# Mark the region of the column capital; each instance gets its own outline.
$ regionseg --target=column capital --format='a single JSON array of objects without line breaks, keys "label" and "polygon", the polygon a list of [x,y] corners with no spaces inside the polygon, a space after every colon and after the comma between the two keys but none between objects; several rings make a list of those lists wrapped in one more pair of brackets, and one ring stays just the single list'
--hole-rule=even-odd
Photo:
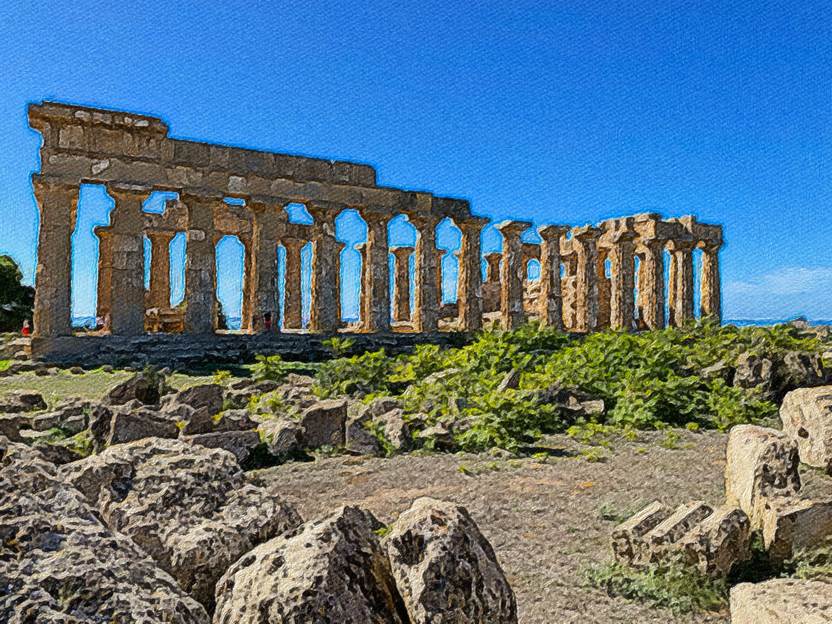
[{"label": "column capital", "polygon": [[398,259],[408,258],[415,250],[415,247],[406,246],[390,247],[389,251]]},{"label": "column capital", "polygon": [[429,213],[428,214],[422,213],[405,213],[410,223],[418,229],[435,228],[441,220],[441,216]]},{"label": "column capital", "polygon": [[532,223],[528,221],[505,220],[495,225],[495,228],[505,237],[519,237],[523,232],[531,227]]},{"label": "column capital", "polygon": [[722,246],[722,242],[703,241],[699,241],[696,246],[700,249],[705,253],[712,254],[718,254]]},{"label": "column capital", "polygon": [[697,241],[687,240],[672,239],[667,242],[667,248],[672,252],[692,252],[697,246]]},{"label": "column capital", "polygon": [[106,186],[108,194],[115,199],[140,201],[142,202],[148,198],[153,191],[151,188],[139,186],[114,183],[108,183]]},{"label": "column capital", "polygon": [[31,178],[34,192],[39,202],[43,200],[43,194],[47,192],[52,193],[59,192],[67,194],[68,196],[77,198],[80,190],[80,182],[70,181],[59,177],[40,174],[32,174]]},{"label": "column capital", "polygon": [[303,247],[308,241],[300,238],[290,237],[284,237],[280,242],[285,248],[290,249],[299,249]]},{"label": "column capital", "polygon": [[573,240],[586,241],[596,240],[601,236],[602,232],[600,229],[590,225],[576,227],[571,229]]},{"label": "column capital", "polygon": [[473,232],[480,231],[489,223],[488,219],[483,217],[479,217],[471,215],[463,218],[453,219],[457,226],[462,231],[469,231]]},{"label": "column capital", "polygon": [[153,239],[170,240],[175,236],[177,232],[172,230],[156,229],[147,229],[144,233],[149,239]]},{"label": "column capital", "polygon": [[569,226],[565,225],[543,225],[538,228],[538,233],[542,239],[549,241],[553,241],[557,240],[567,232],[570,230]]}]

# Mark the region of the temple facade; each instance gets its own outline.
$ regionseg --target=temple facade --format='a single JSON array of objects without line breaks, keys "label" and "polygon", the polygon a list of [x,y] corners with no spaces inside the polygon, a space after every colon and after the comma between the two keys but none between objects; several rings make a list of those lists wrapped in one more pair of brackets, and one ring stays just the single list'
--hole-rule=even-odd
[{"label": "temple facade", "polygon": [[[169,332],[206,336],[217,330],[216,245],[222,236],[235,235],[245,247],[241,331],[248,334],[289,333],[333,334],[337,332],[398,333],[472,332],[492,321],[511,329],[530,319],[571,332],[590,332],[605,328],[633,330],[681,324],[694,317],[694,267],[699,265],[700,315],[720,319],[720,226],[700,223],[690,216],[665,220],[656,214],[643,214],[575,227],[551,224],[537,228],[537,244],[522,240],[533,224],[525,221],[508,221],[494,225],[502,236],[502,251],[482,256],[480,240],[488,219],[473,215],[468,201],[377,185],[375,170],[368,165],[249,150],[170,138],[161,118],[47,102],[29,106],[29,124],[42,135],[41,170],[32,177],[40,215],[33,336],[43,339],[71,336],[71,236],[75,226],[80,184],[103,184],[115,203],[108,226],[94,229],[99,242],[98,315],[107,319],[104,331],[117,337]],[[341,311],[341,256],[344,246],[335,236],[335,218],[346,208],[357,210],[368,226],[366,241],[360,245],[360,321],[345,328]],[[456,304],[442,304],[441,253],[436,244],[436,226],[449,217],[460,230]],[[180,231],[186,236],[185,305],[170,310],[170,241]],[[389,246],[388,223],[402,213],[418,233],[414,247]],[[301,249],[312,242],[310,310],[308,321],[301,319]],[[142,206],[153,191],[177,192],[161,214],[144,213]],[[284,206],[302,203],[315,221],[311,224],[290,223]],[[145,236],[150,242],[150,284],[145,289]],[[285,252],[283,285],[278,284],[278,246]],[[530,262],[539,262],[539,279],[527,280]],[[693,263],[696,249],[701,250],[701,261]]]}]

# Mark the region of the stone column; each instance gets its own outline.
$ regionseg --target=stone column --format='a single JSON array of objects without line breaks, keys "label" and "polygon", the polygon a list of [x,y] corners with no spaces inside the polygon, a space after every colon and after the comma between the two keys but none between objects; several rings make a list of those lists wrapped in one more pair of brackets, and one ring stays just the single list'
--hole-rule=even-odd
[{"label": "stone column", "polygon": [[570,332],[575,331],[576,321],[576,314],[575,303],[576,299],[575,288],[577,277],[577,264],[576,255],[572,249],[570,239],[569,253],[564,253],[564,249],[562,244],[561,251],[561,259],[565,269],[564,274],[561,279],[561,284],[563,303],[563,316],[564,330]]},{"label": "stone column", "polygon": [[634,320],[635,254],[635,232],[621,232],[615,238],[609,253],[611,265],[610,324],[612,329],[629,331],[633,329]]},{"label": "stone column", "polygon": [[415,308],[413,312],[413,324],[416,332],[435,332],[438,328],[439,305],[436,263],[436,247],[435,230],[439,220],[437,216],[427,213],[421,213],[416,215],[409,215],[409,219],[417,231],[417,239],[415,251],[415,278],[414,282],[415,298]]},{"label": "stone column", "polygon": [[285,238],[281,241],[286,251],[285,258],[285,281],[284,304],[284,314],[283,325],[284,329],[302,329],[301,311],[302,307],[301,293],[302,289],[301,274],[301,249],[306,243],[305,239]]},{"label": "stone column", "polygon": [[520,234],[531,226],[531,222],[515,221],[504,221],[496,226],[503,236],[501,273],[501,324],[504,329],[512,329],[521,325],[525,318],[523,306],[523,283],[525,278],[522,248]]},{"label": "stone column", "polygon": [[250,286],[250,331],[258,333],[272,333],[278,331],[279,323],[279,312],[277,278],[277,253],[278,241],[282,233],[282,227],[285,222],[285,214],[281,206],[259,202],[250,202],[253,220],[251,247],[252,251]]},{"label": "stone column", "polygon": [[598,305],[599,295],[597,279],[597,259],[598,255],[597,242],[601,232],[596,228],[589,226],[572,229],[573,234],[572,238],[573,246],[576,256],[577,267],[575,291],[575,308],[576,312],[575,331],[584,333],[595,331],[598,326]]},{"label": "stone column", "polygon": [[487,264],[486,271],[486,283],[498,283],[500,280],[500,262],[502,258],[502,253],[498,252],[492,252],[484,256]]},{"label": "stone column", "polygon": [[169,231],[148,231],[147,235],[151,243],[150,285],[147,302],[147,307],[154,308],[170,308],[170,257],[169,246],[175,232]]},{"label": "stone column", "polygon": [[341,259],[343,251],[346,247],[345,243],[336,240],[336,251],[334,273],[335,271],[335,289],[338,296],[336,298],[336,311],[335,315],[336,321],[336,328],[342,327],[343,323],[341,279]]},{"label": "stone column", "polygon": [[560,239],[569,228],[565,226],[548,225],[537,229],[541,237],[540,272],[540,287],[538,303],[539,322],[544,326],[549,326],[563,331],[563,306],[561,284],[561,266]]},{"label": "stone column", "polygon": [[719,264],[719,245],[706,244],[702,246],[701,275],[700,286],[701,290],[700,299],[700,314],[702,318],[708,317],[719,322],[721,318],[721,282]]},{"label": "stone column", "polygon": [[252,295],[253,291],[252,278],[253,263],[252,252],[252,241],[248,238],[240,238],[241,242],[244,248],[244,261],[242,291],[241,320],[241,330],[250,332],[253,329],[252,324]]},{"label": "stone column", "polygon": [[665,325],[664,263],[664,242],[657,239],[640,240],[637,250],[640,257],[640,263],[638,283],[639,314],[640,320],[647,329],[662,329]]},{"label": "stone column", "polygon": [[74,229],[79,190],[78,184],[70,184],[44,175],[33,175],[32,180],[40,214],[33,322],[33,334],[37,337],[47,337],[71,335],[71,236]]},{"label": "stone column", "polygon": [[335,220],[339,211],[336,207],[308,204],[307,208],[315,220],[315,226],[313,236],[313,249],[311,287],[311,305],[309,330],[320,332],[335,332],[340,324],[339,303],[340,299],[339,258],[338,242],[335,237]]},{"label": "stone column", "polygon": [[692,253],[695,243],[690,241],[670,240],[669,247],[671,254],[672,298],[670,302],[670,313],[671,325],[680,326],[694,318],[693,297],[693,274]]},{"label": "stone column", "polygon": [[215,235],[213,218],[214,204],[222,199],[217,197],[209,197],[183,192],[181,199],[185,206],[188,217],[188,229],[186,233],[185,302],[186,306],[184,324],[185,333],[205,334],[214,332],[217,313],[216,282]]},{"label": "stone column", "polygon": [[97,316],[103,319],[110,313],[111,308],[112,286],[112,241],[110,235],[110,227],[98,227],[94,228],[94,232],[99,240],[98,276],[97,289]]},{"label": "stone column", "polygon": [[390,327],[389,261],[389,253],[387,235],[387,226],[388,216],[380,213],[367,213],[365,217],[367,224],[367,240],[365,246],[366,270],[363,274],[364,278],[362,288],[366,295],[363,300],[364,306],[362,310],[363,329],[370,332],[388,331]]},{"label": "stone column", "polygon": [[149,197],[149,189],[112,185],[107,187],[109,193],[115,200],[115,207],[111,214],[112,265],[111,286],[113,297],[111,301],[110,324],[112,334],[130,336],[144,334],[145,304],[144,273],[144,244],[143,237],[144,217],[141,204]]},{"label": "stone column", "polygon": [[413,251],[413,247],[398,247],[390,249],[394,256],[394,265],[393,304],[393,319],[397,322],[406,322],[410,320],[410,298],[409,259]]},{"label": "stone column", "polygon": [[458,226],[462,232],[459,254],[458,289],[457,293],[459,316],[459,326],[462,331],[476,331],[482,327],[482,318],[483,308],[482,304],[481,233],[488,220],[483,218],[473,217],[462,218]]},{"label": "stone column", "polygon": [[608,258],[608,250],[599,247],[597,252],[596,265],[596,273],[598,288],[598,316],[596,329],[606,328],[610,326],[610,318],[611,294],[612,286],[611,281],[606,275],[606,261]]}]

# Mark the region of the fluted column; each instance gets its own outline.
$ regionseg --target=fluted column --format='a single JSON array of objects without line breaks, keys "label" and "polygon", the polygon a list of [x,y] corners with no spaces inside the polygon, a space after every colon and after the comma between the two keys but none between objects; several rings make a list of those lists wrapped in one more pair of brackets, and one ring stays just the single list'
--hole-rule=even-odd
[{"label": "fluted column", "polygon": [[405,322],[410,320],[410,298],[409,259],[413,251],[413,247],[397,247],[391,249],[394,256],[393,312],[393,320],[397,322]]},{"label": "fluted column", "polygon": [[110,228],[98,226],[94,228],[94,232],[98,238],[99,242],[98,265],[97,298],[97,316],[103,319],[110,313],[112,292],[112,265],[113,261],[112,250],[112,241],[110,235]]},{"label": "fluted column", "polygon": [[502,257],[502,253],[498,252],[493,252],[487,254],[484,256],[487,264],[486,271],[486,283],[499,283],[500,279],[500,264]]},{"label": "fluted column", "polygon": [[184,328],[187,333],[201,334],[214,332],[217,313],[216,284],[215,233],[213,220],[214,204],[222,199],[218,197],[210,197],[183,192],[181,199],[185,206],[188,217],[188,229],[186,233],[185,302],[186,307],[185,311]]},{"label": "fluted column", "polygon": [[635,265],[634,261],[635,247],[635,234],[631,232],[621,232],[615,238],[609,253],[611,265],[610,321],[611,329],[630,331],[633,329],[634,311]]},{"label": "fluted column", "polygon": [[284,317],[283,322],[284,329],[302,329],[301,311],[302,307],[301,258],[301,249],[306,243],[305,239],[285,238],[281,241],[286,251],[285,260]]},{"label": "fluted column", "polygon": [[597,242],[601,231],[591,225],[572,229],[572,240],[577,262],[575,292],[575,302],[576,320],[574,330],[578,332],[590,332],[596,330],[598,326],[598,304],[597,259],[598,255]]},{"label": "fluted column", "polygon": [[32,180],[40,214],[38,242],[38,258],[35,281],[33,332],[35,336],[44,337],[71,335],[71,236],[75,225],[79,188],[78,184],[69,184],[43,175],[33,175]]},{"label": "fluted column", "polygon": [[109,193],[115,200],[115,207],[111,214],[112,265],[111,280],[112,297],[111,301],[110,322],[111,333],[115,335],[141,335],[144,331],[145,307],[144,272],[144,245],[143,236],[144,218],[142,210],[142,202],[149,196],[150,190],[112,185],[107,187]]},{"label": "fluted column", "polygon": [[252,331],[252,294],[253,290],[252,277],[253,266],[252,249],[252,242],[250,238],[242,238],[240,239],[244,249],[243,277],[242,290],[241,321],[241,331]]},{"label": "fluted column", "polygon": [[640,257],[640,264],[638,282],[639,317],[647,329],[660,329],[665,326],[664,251],[664,242],[657,239],[646,239],[639,242],[637,252]]},{"label": "fluted column", "polygon": [[415,251],[415,278],[414,282],[415,306],[413,313],[413,321],[415,332],[432,332],[438,330],[439,305],[436,263],[436,243],[435,230],[439,220],[435,215],[423,213],[416,215],[409,215],[409,219],[417,231],[417,239]]},{"label": "fluted column", "polygon": [[702,318],[709,317],[717,321],[721,321],[721,283],[719,263],[719,253],[720,245],[706,244],[702,247],[701,275],[700,286],[701,290],[700,299],[700,313]]},{"label": "fluted column", "polygon": [[251,245],[252,249],[250,287],[250,318],[249,327],[250,331],[260,333],[278,331],[279,321],[277,254],[278,243],[285,220],[285,214],[281,206],[262,202],[251,202],[253,218],[252,238]]},{"label": "fluted column", "polygon": [[461,244],[459,252],[460,256],[458,278],[458,293],[457,293],[460,329],[464,331],[476,331],[482,327],[482,305],[481,232],[487,222],[486,218],[470,217],[461,220],[458,226],[461,231]]},{"label": "fluted column", "polygon": [[364,273],[365,282],[362,287],[367,294],[363,301],[365,306],[362,313],[364,331],[374,332],[390,330],[389,258],[389,253],[387,237],[387,227],[388,215],[378,213],[368,213],[365,218],[367,225],[367,240],[365,246],[365,253],[367,269]]},{"label": "fluted column", "polygon": [[334,332],[338,327],[340,320],[338,305],[340,298],[339,281],[338,243],[335,237],[335,220],[339,211],[338,207],[308,204],[307,208],[315,220],[315,226],[313,236],[313,248],[311,288],[310,330],[320,332]]},{"label": "fluted column", "polygon": [[608,250],[598,247],[596,261],[596,276],[598,287],[598,298],[597,329],[606,328],[610,326],[611,300],[611,294],[612,286],[611,281],[606,275],[606,261],[608,258]]},{"label": "fluted column", "polygon": [[671,255],[671,273],[673,277],[672,298],[670,304],[670,313],[671,325],[680,326],[694,318],[693,295],[693,273],[692,252],[695,246],[695,242],[671,240],[669,244]]},{"label": "fluted column", "polygon": [[170,257],[169,246],[175,232],[169,231],[148,231],[147,235],[151,244],[151,259],[149,292],[147,299],[147,308],[168,308],[170,304]]},{"label": "fluted column", "polygon": [[569,228],[565,226],[553,225],[548,225],[537,229],[541,237],[540,270],[540,287],[538,303],[538,314],[541,325],[552,327],[563,330],[563,307],[561,283],[561,265],[560,242],[561,237]]},{"label": "fluted column", "polygon": [[531,226],[531,222],[515,221],[504,221],[496,226],[503,236],[501,273],[501,324],[504,329],[512,329],[521,325],[525,318],[523,306],[523,292],[524,270],[522,246],[520,235]]},{"label": "fluted column", "polygon": [[563,317],[564,329],[569,332],[574,331],[577,323],[576,316],[576,293],[577,271],[577,259],[576,255],[572,249],[570,240],[570,252],[564,253],[563,245],[561,249],[561,259],[565,269],[564,274],[561,280],[561,284],[563,303]]}]

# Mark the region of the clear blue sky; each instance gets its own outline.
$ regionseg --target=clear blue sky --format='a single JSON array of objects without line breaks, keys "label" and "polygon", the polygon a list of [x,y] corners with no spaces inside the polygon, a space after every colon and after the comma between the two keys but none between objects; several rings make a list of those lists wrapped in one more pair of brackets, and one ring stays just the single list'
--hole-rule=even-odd
[{"label": "clear blue sky", "polygon": [[[694,213],[702,220],[724,223],[727,243],[722,255],[725,317],[832,316],[832,70],[832,9],[829,2],[446,2],[159,2],[72,2],[4,0],[0,10],[0,250],[18,259],[29,282],[33,277],[38,217],[28,175],[37,168],[38,135],[26,128],[25,103],[49,98],[160,115],[169,123],[172,136],[372,163],[381,183],[469,198],[476,213],[498,220],[508,217],[577,224],[649,209],[670,216]],[[76,314],[92,310],[94,246],[86,228],[106,220],[106,200],[95,188],[85,189],[76,251]],[[221,294],[231,308],[238,265],[233,240],[220,259]],[[492,230],[484,238],[487,249],[499,240]]]}]

